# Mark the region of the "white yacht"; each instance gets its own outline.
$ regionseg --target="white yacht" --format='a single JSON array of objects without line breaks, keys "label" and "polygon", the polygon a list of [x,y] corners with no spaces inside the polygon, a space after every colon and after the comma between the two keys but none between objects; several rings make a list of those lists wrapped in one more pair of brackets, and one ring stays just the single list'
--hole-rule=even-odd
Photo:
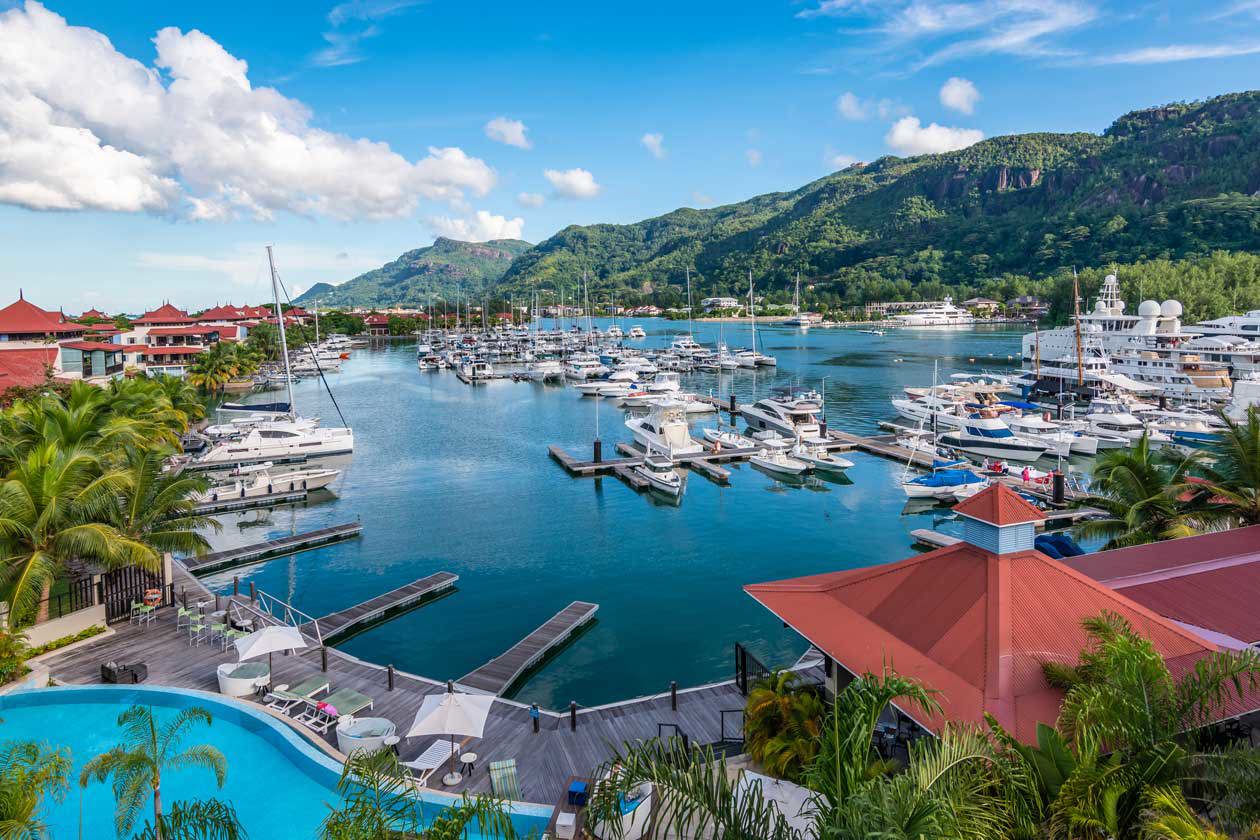
[{"label": "white yacht", "polygon": [[571,356],[565,370],[565,375],[568,379],[580,381],[606,376],[609,372],[609,368],[600,362],[599,357],[589,354]]},{"label": "white yacht", "polygon": [[935,423],[937,428],[961,428],[965,419],[959,403],[940,399],[933,395],[915,399],[892,399],[891,404],[900,416],[917,423],[922,422],[928,425]]},{"label": "white yacht", "polygon": [[612,324],[607,330],[605,334],[609,339],[618,340],[624,338],[624,332],[621,327],[616,324]]},{"label": "white yacht", "polygon": [[808,328],[812,326],[817,326],[823,322],[823,318],[821,314],[810,312],[800,312],[783,321],[784,325],[801,328]]},{"label": "white yacht", "polygon": [[1240,315],[1232,315],[1214,319],[1190,326],[1188,330],[1207,336],[1217,336],[1232,337],[1250,341],[1260,340],[1260,310],[1252,310]]},{"label": "white yacht", "polygon": [[460,377],[470,383],[483,382],[493,379],[495,375],[493,367],[489,362],[479,359],[470,359],[461,364],[458,370]]},{"label": "white yacht", "polygon": [[1001,420],[995,417],[968,417],[962,429],[951,429],[940,436],[939,443],[953,449],[984,457],[1031,462],[1043,456],[1047,450],[1047,446],[1041,442],[1018,436]]},{"label": "white yacht", "polygon": [[1148,434],[1151,442],[1165,443],[1171,440],[1168,436],[1157,431],[1151,431],[1133,414],[1124,402],[1114,399],[1095,399],[1090,404],[1085,419],[1090,431],[1125,438],[1131,443],[1140,439],[1144,434]]},{"label": "white yacht", "polygon": [[708,441],[726,449],[738,449],[753,448],[757,447],[757,442],[740,434],[733,429],[724,431],[720,428],[705,428],[702,436]]},{"label": "white yacht", "polygon": [[946,296],[941,304],[929,306],[910,313],[896,315],[892,318],[900,327],[944,327],[965,326],[975,324],[975,318],[966,310],[958,308],[953,305],[951,297]]},{"label": "white yacht", "polygon": [[[1097,440],[1085,438],[1080,439],[1072,432],[1044,419],[1039,415],[1035,414],[1018,415],[1013,413],[1002,418],[1006,426],[1016,435],[1044,445],[1049,455],[1060,457],[1069,457],[1075,447],[1085,454],[1097,454]],[[1084,453],[1092,444],[1093,452]]]},{"label": "white yacht", "polygon": [[1246,423],[1248,412],[1253,409],[1260,412],[1260,376],[1254,375],[1245,379],[1241,379],[1235,382],[1232,398],[1225,410],[1226,415],[1232,420],[1238,423]]},{"label": "white yacht", "polygon": [[671,343],[670,350],[679,356],[688,357],[706,352],[705,348],[701,344],[697,343],[691,335],[686,335],[675,338]]},{"label": "white yacht", "polygon": [[559,360],[535,360],[529,364],[526,374],[532,381],[541,382],[556,382],[563,381],[565,377],[565,368]]},{"label": "white yacht", "polygon": [[266,468],[244,472],[241,477],[229,483],[214,486],[203,492],[194,492],[190,498],[196,504],[212,504],[220,502],[265,498],[276,495],[321,489],[328,486],[342,473],[339,469],[306,469],[274,474]]},{"label": "white yacht", "polygon": [[737,407],[739,412],[750,428],[760,431],[773,431],[793,439],[820,437],[820,428],[817,416],[821,409],[820,403],[816,400],[793,396],[779,398],[765,398],[750,404],[744,404]]},{"label": "white yacht", "polygon": [[853,462],[833,454],[824,445],[800,441],[790,452],[790,457],[808,464],[812,469],[836,472],[844,471],[854,466]]},{"label": "white yacht", "polygon": [[667,371],[658,373],[653,380],[646,385],[646,390],[651,393],[677,393],[681,387],[680,375],[677,372]]},{"label": "white yacht", "polygon": [[284,429],[302,432],[310,431],[318,426],[318,418],[294,418],[288,417],[276,418],[266,415],[255,415],[232,420],[228,423],[208,426],[201,433],[212,439],[238,438],[255,429],[265,430]]},{"label": "white yacht", "polygon": [[642,464],[635,466],[634,472],[647,480],[652,488],[674,497],[680,496],[685,486],[685,479],[674,467],[673,462],[665,456],[649,451],[646,455]]},{"label": "white yacht", "polygon": [[781,449],[765,449],[750,457],[750,463],[765,470],[777,473],[792,475],[799,475],[806,472],[810,469],[810,464],[789,455]]},{"label": "white yacht", "polygon": [[631,327],[627,335],[631,339],[642,339],[646,338],[646,333],[642,326],[636,325]]},{"label": "white yacht", "polygon": [[636,441],[649,451],[654,451],[674,460],[681,456],[698,455],[704,452],[704,447],[690,437],[685,404],[670,400],[664,400],[653,406],[647,416],[628,419],[624,422]]},{"label": "white yacht", "polygon": [[351,428],[317,428],[304,430],[292,428],[274,428],[265,430],[253,429],[238,440],[224,441],[197,458],[196,462],[202,464],[232,464],[244,461],[290,458],[296,456],[314,457],[341,454],[352,452],[354,447],[354,436]]}]

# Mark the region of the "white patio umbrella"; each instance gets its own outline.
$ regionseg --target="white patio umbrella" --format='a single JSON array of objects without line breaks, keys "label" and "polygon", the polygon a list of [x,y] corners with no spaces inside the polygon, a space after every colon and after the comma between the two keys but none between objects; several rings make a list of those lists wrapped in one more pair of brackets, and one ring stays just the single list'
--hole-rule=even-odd
[{"label": "white patio umbrella", "polygon": [[430,695],[425,697],[405,737],[414,737],[433,734],[451,736],[451,764],[448,784],[458,783],[459,779],[454,777],[455,736],[482,737],[490,709],[496,698],[492,696],[449,691],[443,694]]},{"label": "white patio umbrella", "polygon": [[268,658],[269,674],[271,670],[271,655],[278,651],[290,651],[306,647],[307,643],[297,628],[286,625],[269,625],[246,636],[235,640],[234,643],[240,662],[267,654]]}]

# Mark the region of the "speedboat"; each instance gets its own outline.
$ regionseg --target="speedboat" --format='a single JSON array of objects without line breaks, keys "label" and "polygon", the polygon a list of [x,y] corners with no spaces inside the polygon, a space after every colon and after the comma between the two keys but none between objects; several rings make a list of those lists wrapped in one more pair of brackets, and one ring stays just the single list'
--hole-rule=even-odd
[{"label": "speedboat", "polygon": [[817,470],[842,471],[854,466],[852,462],[831,453],[822,444],[803,441],[797,444],[790,452],[790,457],[803,462]]},{"label": "speedboat", "polygon": [[672,400],[663,400],[655,405],[647,416],[628,419],[624,424],[632,433],[636,441],[648,451],[657,451],[674,461],[681,456],[697,455],[704,453],[704,448],[690,437],[685,405]]},{"label": "speedboat", "polygon": [[771,430],[792,438],[810,437],[815,438],[821,433],[816,414],[822,409],[819,401],[802,396],[789,396],[781,398],[764,398],[753,403],[738,406],[738,411],[751,428],[758,430]]},{"label": "speedboat", "polygon": [[1085,420],[1091,433],[1095,432],[1125,438],[1131,443],[1137,441],[1147,434],[1151,443],[1170,443],[1172,438],[1157,430],[1150,430],[1135,416],[1123,402],[1113,399],[1096,399],[1091,402]]},{"label": "speedboat", "polygon": [[765,470],[777,473],[792,475],[799,475],[806,472],[810,469],[810,464],[790,456],[780,449],[765,449],[750,457],[750,463]]},{"label": "speedboat", "polygon": [[590,355],[576,355],[571,357],[565,370],[565,376],[569,379],[581,381],[606,376],[609,372],[609,368],[602,364],[596,356]]},{"label": "speedboat", "polygon": [[990,480],[966,468],[943,467],[935,469],[930,473],[902,482],[902,490],[908,498],[957,499],[957,493],[972,494],[990,485]]},{"label": "speedboat", "polygon": [[631,339],[642,339],[646,337],[646,331],[640,326],[636,325],[631,327],[628,333],[628,337]]},{"label": "speedboat", "polygon": [[561,381],[565,378],[565,368],[559,360],[536,360],[529,364],[526,374],[532,381],[552,382]]},{"label": "speedboat", "polygon": [[334,469],[305,469],[273,475],[268,469],[259,469],[242,475],[232,482],[212,487],[205,491],[192,493],[189,498],[196,504],[207,504],[269,497],[275,495],[320,489],[325,487],[341,475],[341,471]]},{"label": "speedboat", "polygon": [[1023,461],[1034,461],[1046,454],[1047,448],[1045,443],[1018,436],[1001,420],[995,417],[983,417],[974,414],[966,420],[963,428],[949,430],[940,436],[939,443],[953,449],[984,457]]},{"label": "speedboat", "polygon": [[740,434],[732,429],[725,431],[719,429],[707,428],[702,431],[704,439],[722,448],[735,449],[756,448],[757,442]]},{"label": "speedboat", "polygon": [[645,457],[643,463],[634,467],[634,472],[648,481],[652,488],[659,491],[675,497],[681,495],[685,485],[685,480],[674,467],[673,463],[669,458],[657,453],[649,452]]},{"label": "speedboat", "polygon": [[1043,419],[1040,415],[1032,414],[1016,416],[1012,414],[1005,417],[1004,422],[1011,431],[1020,436],[1045,445],[1049,454],[1060,457],[1067,457],[1071,454],[1076,437],[1073,433]]},{"label": "speedboat", "polygon": [[232,464],[244,461],[290,458],[296,456],[316,457],[353,452],[354,436],[351,428],[335,428],[293,429],[277,428],[262,430],[254,428],[240,439],[224,441],[196,459],[196,464]]},{"label": "speedboat", "polygon": [[619,381],[605,380],[603,386],[597,389],[595,393],[600,397],[609,398],[622,398],[638,391],[639,389],[634,382],[628,381]]},{"label": "speedboat", "polygon": [[655,393],[675,393],[679,391],[681,387],[680,377],[677,372],[668,371],[658,373],[653,381],[646,385],[646,390]]},{"label": "speedboat", "polygon": [[753,432],[751,437],[755,440],[755,445],[760,448],[786,451],[792,448],[795,442],[795,438],[787,438],[772,430],[766,430],[758,432]]}]

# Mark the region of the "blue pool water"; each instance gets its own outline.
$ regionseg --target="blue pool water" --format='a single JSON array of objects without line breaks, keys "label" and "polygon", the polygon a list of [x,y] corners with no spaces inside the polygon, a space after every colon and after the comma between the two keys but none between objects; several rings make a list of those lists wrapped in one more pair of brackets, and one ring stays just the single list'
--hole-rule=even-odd
[{"label": "blue pool water", "polygon": [[[72,789],[62,803],[50,806],[44,816],[54,838],[114,838],[114,801],[109,784],[93,784],[82,790],[76,785],[80,768],[93,757],[121,741],[116,719],[131,704],[151,705],[161,721],[194,704],[212,712],[213,725],[193,729],[184,745],[210,743],[224,753],[229,767],[224,787],[218,791],[208,770],[188,770],[163,774],[163,801],[166,806],[179,799],[215,797],[232,802],[251,838],[314,839],[330,805],[337,802],[338,765],[283,725],[258,712],[209,694],[138,687],[47,688],[0,697],[0,739],[33,740],[68,749],[73,760]],[[524,835],[541,833],[547,818],[537,814],[515,814],[512,822]],[[436,815],[448,801],[433,797],[432,813]],[[152,814],[150,798],[136,828]]]},{"label": "blue pool water", "polygon": [[[673,679],[683,686],[731,678],[734,642],[744,642],[769,664],[789,663],[803,651],[802,642],[741,590],[747,583],[899,560],[911,553],[911,529],[952,530],[947,509],[908,508],[899,484],[904,466],[857,452],[846,480],[779,481],[747,465],[737,465],[726,488],[692,474],[680,506],[665,505],[612,479],[573,479],[547,456],[550,443],[587,457],[597,427],[607,453],[630,436],[617,406],[558,387],[500,381],[472,388],[448,373],[416,371],[414,342],[400,341],[358,350],[328,382],[356,436],[356,450],[333,496],[271,511],[223,516],[215,547],[248,543],[358,518],[365,524],[362,538],[239,570],[243,587],[250,581],[316,617],[442,569],[459,574],[458,592],[341,643],[352,654],[438,679],[458,678],[496,656],[574,599],[600,603],[597,624],[521,685],[516,698],[561,709],[572,699],[588,706],[667,689]],[[762,348],[778,357],[778,368],[683,376],[687,389],[748,400],[790,383],[825,389],[828,421],[835,428],[869,433],[893,413],[887,399],[906,385],[929,385],[938,359],[942,382],[953,372],[1016,366],[1021,329],[891,332],[883,338],[843,329],[795,330],[775,327],[759,330]],[[296,386],[299,410],[335,424],[337,412],[317,380]],[[748,345],[747,325],[695,325],[698,341]],[[686,323],[647,320],[645,346],[664,346]],[[220,591],[230,591],[232,572],[209,579]],[[274,401],[277,391],[253,397]]]}]

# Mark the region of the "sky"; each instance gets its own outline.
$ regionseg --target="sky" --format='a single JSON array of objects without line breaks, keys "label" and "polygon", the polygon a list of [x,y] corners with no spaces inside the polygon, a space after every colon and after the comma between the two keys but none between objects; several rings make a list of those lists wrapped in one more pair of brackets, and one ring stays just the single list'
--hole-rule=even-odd
[{"label": "sky", "polygon": [[139,312],[168,300],[188,308],[263,300],[268,296],[265,245],[274,244],[280,272],[292,294],[318,281],[341,282],[443,235],[461,239],[520,238],[537,243],[570,224],[635,221],[682,207],[709,207],[803,185],[856,161],[961,148],[987,137],[1033,131],[1102,131],[1120,114],[1140,108],[1260,87],[1260,0],[1153,2],[1134,0],[741,0],[621,4],[376,0],[176,4],[165,2],[0,2],[0,306],[22,291],[45,308]]}]

